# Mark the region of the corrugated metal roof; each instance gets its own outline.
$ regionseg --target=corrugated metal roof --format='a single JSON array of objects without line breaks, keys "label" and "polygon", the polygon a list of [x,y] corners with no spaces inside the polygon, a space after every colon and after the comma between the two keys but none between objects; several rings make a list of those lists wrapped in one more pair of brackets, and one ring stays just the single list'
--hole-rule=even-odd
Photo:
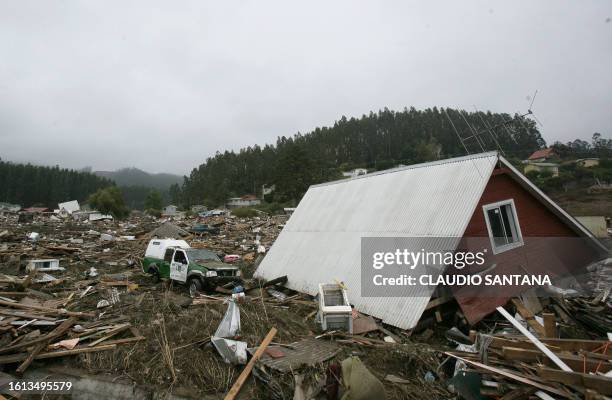
[{"label": "corrugated metal roof", "polygon": [[[429,296],[412,296],[408,286],[404,297],[361,297],[361,237],[461,237],[464,232],[498,159],[497,151],[481,154],[404,167],[314,186],[309,189],[256,272],[256,276],[271,279],[284,275],[288,276],[287,286],[295,290],[315,295],[320,282],[344,281],[348,289],[349,300],[359,311],[381,319],[386,323],[407,330],[416,325],[429,300]],[[449,242],[440,244],[440,248],[449,249]]]}]

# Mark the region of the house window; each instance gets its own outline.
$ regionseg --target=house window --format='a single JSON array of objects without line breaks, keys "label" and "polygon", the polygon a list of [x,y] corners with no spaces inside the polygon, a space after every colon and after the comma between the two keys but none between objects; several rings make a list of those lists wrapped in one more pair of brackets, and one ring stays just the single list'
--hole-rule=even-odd
[{"label": "house window", "polygon": [[484,213],[493,253],[497,254],[523,245],[523,240],[514,203],[512,199],[503,201],[483,206]]}]

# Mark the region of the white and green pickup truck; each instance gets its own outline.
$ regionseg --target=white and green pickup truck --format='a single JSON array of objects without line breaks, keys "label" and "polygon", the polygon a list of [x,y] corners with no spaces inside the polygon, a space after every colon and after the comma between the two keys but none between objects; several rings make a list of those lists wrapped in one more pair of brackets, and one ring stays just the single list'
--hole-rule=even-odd
[{"label": "white and green pickup truck", "polygon": [[223,263],[215,253],[209,250],[193,248],[184,240],[164,239],[152,239],[148,244],[143,261],[143,271],[152,275],[158,281],[162,278],[168,279],[188,285],[190,296],[205,290],[212,290],[217,286],[232,282],[239,282],[241,278],[240,268]]}]

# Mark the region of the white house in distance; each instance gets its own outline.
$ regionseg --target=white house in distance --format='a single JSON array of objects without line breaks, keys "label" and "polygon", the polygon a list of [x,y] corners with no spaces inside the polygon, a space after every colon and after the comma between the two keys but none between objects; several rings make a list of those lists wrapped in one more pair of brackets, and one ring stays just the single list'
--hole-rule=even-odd
[{"label": "white house in distance", "polygon": [[368,171],[364,168],[357,168],[350,171],[342,172],[342,174],[344,177],[351,178],[363,175],[366,175]]},{"label": "white house in distance", "polygon": [[248,207],[261,204],[261,201],[254,195],[245,195],[241,197],[230,198],[226,205],[228,209],[235,208],[244,207]]},{"label": "white house in distance", "polygon": [[582,167],[587,168],[595,167],[599,165],[599,158],[586,158],[582,159],[578,159],[574,161],[578,166]]},{"label": "white house in distance", "polygon": [[80,206],[77,200],[72,200],[74,201],[70,201],[58,204],[58,209],[53,211],[57,214],[64,216],[72,215],[75,212],[80,211]]},{"label": "white house in distance", "polygon": [[177,215],[178,207],[174,205],[167,205],[162,211],[162,215],[165,216],[173,216]]}]

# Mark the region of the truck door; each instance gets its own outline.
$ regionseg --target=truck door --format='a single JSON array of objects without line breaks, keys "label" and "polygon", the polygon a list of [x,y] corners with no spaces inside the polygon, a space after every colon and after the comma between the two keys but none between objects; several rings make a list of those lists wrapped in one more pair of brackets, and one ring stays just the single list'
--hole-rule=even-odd
[{"label": "truck door", "polygon": [[170,267],[170,278],[181,282],[185,282],[187,277],[188,261],[185,252],[181,250],[176,250],[173,257]]}]

